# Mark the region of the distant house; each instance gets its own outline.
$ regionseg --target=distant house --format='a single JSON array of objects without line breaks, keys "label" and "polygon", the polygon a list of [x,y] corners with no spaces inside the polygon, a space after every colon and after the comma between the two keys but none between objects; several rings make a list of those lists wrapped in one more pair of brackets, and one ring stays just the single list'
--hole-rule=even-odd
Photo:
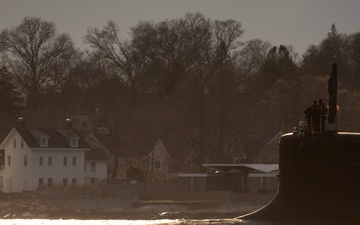
[{"label": "distant house", "polygon": [[132,180],[134,173],[140,176],[138,179],[149,181],[165,181],[174,179],[177,175],[178,170],[184,168],[184,161],[187,156],[186,151],[179,151],[175,148],[175,144],[171,141],[164,143],[163,139],[151,139],[147,136],[135,135],[128,136],[128,134],[124,134],[116,136],[108,125],[112,125],[113,121],[102,116],[101,109],[97,108],[93,114],[81,113],[72,115],[73,126],[79,131],[87,135],[85,139],[91,149],[101,149],[107,156],[109,160],[107,163],[108,179],[111,179],[116,168],[115,180],[119,181]]},{"label": "distant house", "polygon": [[119,167],[117,171],[117,179],[133,179],[130,177],[128,177],[128,171],[135,168],[140,171],[143,179],[150,181],[164,181],[172,179],[172,175],[170,172],[170,167],[171,159],[170,155],[164,145],[160,138],[153,147],[148,147],[124,150],[120,150],[118,153]]},{"label": "distant house", "polygon": [[[83,185],[87,183],[94,183],[101,180],[106,179],[106,172],[103,168],[103,162],[94,158],[99,156],[97,149],[91,149],[85,141],[76,130],[72,128],[72,123],[69,119],[64,128],[26,128],[24,120],[19,120],[19,126],[12,129],[0,145],[0,190],[5,193],[19,192],[28,191],[56,186],[66,187],[73,185]],[[100,168],[95,175],[93,168]]]},{"label": "distant house", "polygon": [[171,157],[169,153],[165,147],[162,141],[159,139],[154,147],[154,148],[150,153],[149,158],[153,161],[152,165],[149,165],[150,169],[149,178],[154,181],[168,180],[172,179],[172,177],[170,173],[170,169]]}]

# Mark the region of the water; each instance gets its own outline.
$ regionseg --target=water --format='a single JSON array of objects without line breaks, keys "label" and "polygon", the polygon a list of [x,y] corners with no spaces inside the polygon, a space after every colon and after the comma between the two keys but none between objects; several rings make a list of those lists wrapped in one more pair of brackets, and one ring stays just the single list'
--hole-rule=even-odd
[{"label": "water", "polygon": [[[212,219],[206,220],[194,220],[174,219],[168,220],[170,219],[152,220],[57,220],[35,219],[30,219],[32,220],[26,219],[11,219],[7,220],[0,220],[0,225],[30,225],[28,224],[35,225],[64,225],[65,222],[68,225],[171,225],[190,224],[188,225],[216,224],[220,225],[221,224],[242,224],[238,220],[230,219],[221,219],[216,220]],[[248,224],[247,222],[243,224]]]},{"label": "water", "polygon": [[209,225],[207,224],[216,225],[233,225],[237,224],[242,225],[359,225],[359,222],[343,222],[345,221],[337,222],[336,221],[330,222],[318,222],[314,221],[298,222],[279,222],[257,221],[246,220],[228,219],[206,219],[198,220],[172,219],[150,220],[70,220],[65,220],[31,219],[9,219],[1,220],[0,218],[0,224],[3,225],[65,225],[63,224],[70,225],[181,225]]}]

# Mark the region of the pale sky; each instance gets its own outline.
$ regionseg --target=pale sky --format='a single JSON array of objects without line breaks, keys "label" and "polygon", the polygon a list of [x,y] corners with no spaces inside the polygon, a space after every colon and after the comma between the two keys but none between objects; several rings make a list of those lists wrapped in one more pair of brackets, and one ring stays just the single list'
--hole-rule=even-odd
[{"label": "pale sky", "polygon": [[25,16],[39,17],[46,21],[54,22],[60,33],[68,33],[72,38],[78,48],[84,49],[88,46],[83,45],[83,38],[88,28],[93,27],[101,28],[110,20],[114,21],[120,28],[120,36],[127,37],[130,27],[135,26],[140,20],[158,22],[168,19],[184,17],[187,12],[200,12],[207,18],[222,20],[231,19],[241,22],[245,32],[241,40],[244,42],[256,38],[271,42],[274,45],[292,45],[297,53],[303,54],[310,44],[318,44],[330,30],[331,26],[334,22],[339,33],[350,34],[360,32],[360,0],[0,0],[0,30],[13,27],[19,25]]}]

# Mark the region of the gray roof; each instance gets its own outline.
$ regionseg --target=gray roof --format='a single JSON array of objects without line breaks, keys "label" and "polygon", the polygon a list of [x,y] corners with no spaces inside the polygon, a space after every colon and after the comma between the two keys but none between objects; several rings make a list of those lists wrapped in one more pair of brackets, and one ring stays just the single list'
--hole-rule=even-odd
[{"label": "gray roof", "polygon": [[[69,148],[73,149],[77,148],[82,149],[89,149],[89,147],[85,141],[75,129],[69,128],[65,129],[65,128],[58,129],[54,128],[24,128],[16,127],[17,132],[18,132],[25,142],[30,148],[41,148],[45,149],[54,148]],[[78,139],[78,147],[71,147],[69,143],[64,135],[65,133],[73,137]],[[35,140],[36,136],[42,138],[48,138],[48,143],[47,147],[43,147]]]},{"label": "gray roof", "polygon": [[276,171],[279,169],[279,164],[202,164],[202,166],[212,168],[218,170],[225,171],[223,172],[228,172],[232,170],[244,171],[249,172],[261,172],[268,173]]}]

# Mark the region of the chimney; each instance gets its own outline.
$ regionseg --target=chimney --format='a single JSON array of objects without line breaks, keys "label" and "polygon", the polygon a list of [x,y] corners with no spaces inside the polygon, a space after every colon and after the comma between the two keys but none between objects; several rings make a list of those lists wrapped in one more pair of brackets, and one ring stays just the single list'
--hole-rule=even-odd
[{"label": "chimney", "polygon": [[17,127],[21,128],[25,128],[25,119],[23,117],[19,117],[17,121]]},{"label": "chimney", "polygon": [[72,120],[68,118],[68,119],[65,120],[65,128],[70,129],[72,129],[72,124],[73,126]]}]

